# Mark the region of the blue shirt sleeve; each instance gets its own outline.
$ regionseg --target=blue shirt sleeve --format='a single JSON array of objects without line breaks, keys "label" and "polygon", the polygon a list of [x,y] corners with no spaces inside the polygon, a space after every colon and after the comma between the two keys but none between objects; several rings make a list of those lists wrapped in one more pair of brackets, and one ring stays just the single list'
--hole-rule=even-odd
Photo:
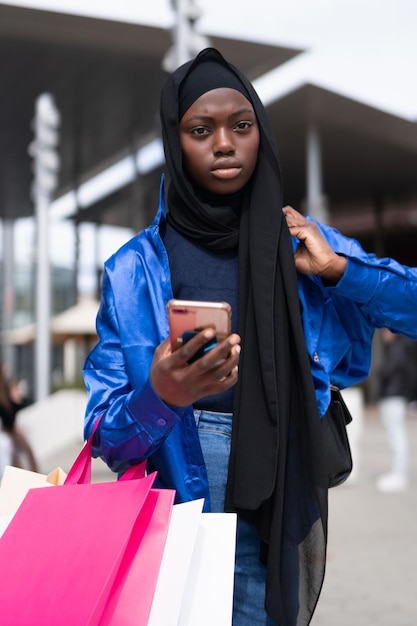
[{"label": "blue shirt sleeve", "polygon": [[[94,439],[93,456],[101,456],[113,471],[120,472],[150,456],[163,443],[186,409],[175,409],[165,404],[155,392],[149,379],[149,374],[154,348],[148,338],[144,338],[133,345],[122,346],[122,338],[126,335],[119,327],[113,291],[105,271],[103,278],[102,299],[97,318],[98,343],[87,358],[84,367],[83,373],[88,395],[85,419],[84,434],[86,438],[91,434],[94,422],[100,420]],[[136,364],[134,371],[129,370],[129,361]]]},{"label": "blue shirt sleeve", "polygon": [[417,339],[417,268],[411,268],[400,264],[393,259],[357,258],[348,257],[346,270],[343,276],[334,288],[335,293],[346,297],[359,304],[376,328],[386,327],[395,332]]}]

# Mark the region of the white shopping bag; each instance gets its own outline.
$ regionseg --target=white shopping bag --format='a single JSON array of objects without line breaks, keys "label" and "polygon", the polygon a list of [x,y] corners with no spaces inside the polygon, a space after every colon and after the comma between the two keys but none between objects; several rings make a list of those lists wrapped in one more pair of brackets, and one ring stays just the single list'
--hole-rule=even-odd
[{"label": "white shopping bag", "polygon": [[14,515],[30,489],[51,486],[62,485],[66,477],[66,473],[59,467],[55,469],[47,475],[16,467],[8,465],[5,469],[0,487],[0,516],[10,516]]},{"label": "white shopping bag", "polygon": [[232,620],[233,590],[236,528],[236,515],[223,513],[202,513],[203,500],[174,505],[163,559],[157,584],[148,626],[203,626],[231,626]]},{"label": "white shopping bag", "polygon": [[201,518],[182,602],[178,626],[232,626],[233,593],[236,529],[236,515],[223,513],[206,513]]}]

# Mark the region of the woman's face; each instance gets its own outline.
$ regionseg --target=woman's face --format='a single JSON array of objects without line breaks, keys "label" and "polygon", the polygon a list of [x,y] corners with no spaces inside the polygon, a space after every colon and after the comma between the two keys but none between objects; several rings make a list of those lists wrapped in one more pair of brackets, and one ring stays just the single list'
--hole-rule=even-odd
[{"label": "woman's face", "polygon": [[259,130],[253,106],[241,92],[228,88],[218,88],[205,93],[196,100],[186,112],[180,122],[180,138],[185,169],[191,180],[203,189],[215,194],[230,194],[241,190],[250,179],[256,166],[259,144]]}]

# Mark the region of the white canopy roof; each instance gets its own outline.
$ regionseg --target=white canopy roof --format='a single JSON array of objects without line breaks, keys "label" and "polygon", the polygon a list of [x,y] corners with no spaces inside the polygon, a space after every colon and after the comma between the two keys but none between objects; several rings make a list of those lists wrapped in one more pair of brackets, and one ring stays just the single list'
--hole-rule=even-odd
[{"label": "white canopy roof", "polygon": [[[51,323],[51,332],[52,336],[55,341],[63,341],[70,338],[78,338],[91,337],[96,335],[95,321],[99,305],[98,301],[92,298],[86,297],[80,299],[77,304],[62,312],[53,317]],[[22,345],[33,342],[36,337],[36,324],[31,323],[23,327],[3,332],[2,339],[4,343],[15,345]]]}]

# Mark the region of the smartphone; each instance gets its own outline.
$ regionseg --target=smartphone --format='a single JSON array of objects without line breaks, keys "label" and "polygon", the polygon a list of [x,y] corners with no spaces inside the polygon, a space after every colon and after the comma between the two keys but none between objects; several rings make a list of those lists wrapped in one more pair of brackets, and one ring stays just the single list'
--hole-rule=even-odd
[{"label": "smartphone", "polygon": [[210,302],[179,300],[173,299],[168,302],[167,307],[171,344],[172,351],[177,349],[197,333],[203,329],[209,327],[213,327],[216,333],[215,337],[202,347],[194,356],[192,361],[204,355],[207,351],[215,346],[219,340],[220,341],[231,334],[231,305],[226,302]]}]

